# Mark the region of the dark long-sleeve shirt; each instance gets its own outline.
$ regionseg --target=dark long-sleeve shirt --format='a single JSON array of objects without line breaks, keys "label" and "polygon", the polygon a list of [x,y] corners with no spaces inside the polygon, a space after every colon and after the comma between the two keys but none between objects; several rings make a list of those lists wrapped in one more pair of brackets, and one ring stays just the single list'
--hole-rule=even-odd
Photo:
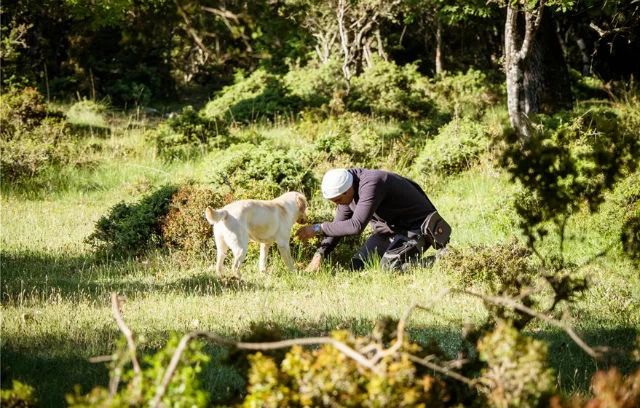
[{"label": "dark long-sleeve shirt", "polygon": [[413,181],[391,172],[356,168],[347,170],[353,175],[354,199],[349,205],[338,205],[333,222],[322,223],[322,231],[326,237],[322,240],[319,252],[326,255],[334,249],[338,242],[340,237],[360,234],[370,222],[375,232],[392,234],[418,230],[429,213],[435,211],[435,207],[419,186]]}]

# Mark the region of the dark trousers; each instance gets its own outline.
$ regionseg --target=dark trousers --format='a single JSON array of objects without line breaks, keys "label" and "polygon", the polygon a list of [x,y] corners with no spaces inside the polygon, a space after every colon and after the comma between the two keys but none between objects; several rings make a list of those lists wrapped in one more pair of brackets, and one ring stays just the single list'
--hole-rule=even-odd
[{"label": "dark trousers", "polygon": [[376,257],[380,258],[380,267],[393,270],[402,270],[403,265],[417,263],[430,245],[426,243],[425,238],[421,235],[409,233],[409,236],[402,234],[397,234],[393,235],[389,234],[374,233],[352,258],[352,268],[356,270],[364,268],[366,263],[371,261]]}]

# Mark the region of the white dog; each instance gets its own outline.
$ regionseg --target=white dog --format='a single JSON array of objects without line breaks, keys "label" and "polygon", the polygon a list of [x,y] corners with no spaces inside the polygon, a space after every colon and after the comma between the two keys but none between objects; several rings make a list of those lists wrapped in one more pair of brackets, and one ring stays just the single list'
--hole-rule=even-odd
[{"label": "white dog", "polygon": [[223,264],[227,249],[231,249],[234,256],[232,271],[241,279],[240,267],[247,253],[249,239],[260,243],[260,251],[259,268],[260,272],[265,271],[268,248],[275,242],[284,261],[288,268],[293,271],[295,267],[290,251],[290,231],[295,222],[306,223],[307,200],[303,194],[296,192],[288,192],[272,200],[242,200],[231,203],[218,210],[214,210],[207,206],[205,212],[206,219],[212,225],[217,249],[216,273],[221,276]]}]

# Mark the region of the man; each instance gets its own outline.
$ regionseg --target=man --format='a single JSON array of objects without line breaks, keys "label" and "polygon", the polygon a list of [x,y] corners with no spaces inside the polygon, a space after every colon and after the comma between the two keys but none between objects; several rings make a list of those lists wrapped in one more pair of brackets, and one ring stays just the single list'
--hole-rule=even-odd
[{"label": "man", "polygon": [[327,172],[323,178],[321,186],[323,197],[337,204],[337,210],[333,222],[302,226],[295,234],[304,242],[313,236],[324,235],[320,247],[307,267],[306,271],[316,271],[320,268],[322,257],[327,256],[336,246],[341,237],[361,234],[369,222],[375,232],[352,258],[352,268],[362,269],[374,253],[381,257],[381,266],[394,269],[402,269],[419,258],[431,243],[426,240],[421,231],[421,227],[427,216],[437,211],[434,206],[418,184],[397,174],[387,171],[354,168],[350,169],[334,169]]}]

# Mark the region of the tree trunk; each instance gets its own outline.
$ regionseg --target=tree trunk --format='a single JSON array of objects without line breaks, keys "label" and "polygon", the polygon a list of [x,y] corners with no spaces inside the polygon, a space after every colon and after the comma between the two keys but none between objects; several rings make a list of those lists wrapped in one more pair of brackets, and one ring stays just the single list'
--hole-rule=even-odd
[{"label": "tree trunk", "polygon": [[518,38],[517,10],[509,3],[507,6],[507,11],[505,27],[505,67],[507,91],[507,103],[509,116],[511,125],[518,133],[521,137],[530,138],[530,130],[524,116],[522,100],[523,96],[523,69],[522,67],[524,59],[520,50],[517,48]]},{"label": "tree trunk", "polygon": [[441,46],[442,48],[441,23],[440,19],[436,14],[436,42],[435,65],[435,70],[436,74],[440,74],[443,72],[442,61]]},{"label": "tree trunk", "polygon": [[543,17],[539,27],[534,34],[529,55],[524,62],[524,75],[523,79],[524,99],[524,114],[529,115],[540,112],[549,114],[562,109],[570,109],[572,105],[572,98],[568,68],[556,32],[556,25],[551,10],[546,7],[543,11]]}]

